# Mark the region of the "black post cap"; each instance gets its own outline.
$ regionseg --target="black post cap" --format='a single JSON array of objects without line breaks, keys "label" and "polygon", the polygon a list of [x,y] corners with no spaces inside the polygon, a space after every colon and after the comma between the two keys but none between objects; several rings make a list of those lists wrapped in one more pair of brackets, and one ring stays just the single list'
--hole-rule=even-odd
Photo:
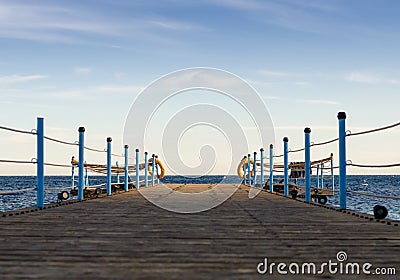
[{"label": "black post cap", "polygon": [[288,137],[284,137],[283,140],[284,142],[288,142],[289,141]]},{"label": "black post cap", "polygon": [[124,145],[124,148],[129,148],[129,145]]},{"label": "black post cap", "polygon": [[260,148],[260,152],[263,152],[265,150],[262,148]]},{"label": "black post cap", "polygon": [[78,132],[85,132],[85,128],[83,127],[79,127]]},{"label": "black post cap", "polygon": [[155,154],[152,154],[152,157],[155,157]]},{"label": "black post cap", "polygon": [[338,119],[346,119],[346,113],[344,112],[339,112],[337,116]]},{"label": "black post cap", "polygon": [[252,156],[250,155],[252,154],[248,154],[248,157]]},{"label": "black post cap", "polygon": [[147,153],[149,152],[145,152],[145,155],[149,154]]},{"label": "black post cap", "polygon": [[107,142],[112,142],[112,138],[110,137],[108,137],[107,140]]},{"label": "black post cap", "polygon": [[273,147],[273,144],[270,144],[270,149],[274,148]]},{"label": "black post cap", "polygon": [[134,151],[139,152],[139,149],[138,148]]},{"label": "black post cap", "polygon": [[258,152],[254,152],[254,155],[258,154],[256,153]]},{"label": "black post cap", "polygon": [[304,133],[311,133],[311,129],[308,127],[307,126],[304,130]]}]

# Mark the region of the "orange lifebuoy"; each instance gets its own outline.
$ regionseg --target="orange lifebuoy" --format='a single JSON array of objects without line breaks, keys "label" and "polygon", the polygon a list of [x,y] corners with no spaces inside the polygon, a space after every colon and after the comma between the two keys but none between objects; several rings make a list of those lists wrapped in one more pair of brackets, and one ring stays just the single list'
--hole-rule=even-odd
[{"label": "orange lifebuoy", "polygon": [[[160,174],[158,176],[159,179],[162,179],[165,175],[165,169],[163,165],[160,160],[156,157],[155,160],[156,165],[157,165],[160,170]],[[149,159],[148,169],[150,176],[152,173],[152,158]]]},{"label": "orange lifebuoy", "polygon": [[[240,162],[237,169],[237,173],[240,178],[244,178],[243,167],[246,164],[248,164],[248,160],[247,157],[244,157]],[[253,157],[252,159],[251,157],[250,160],[251,165],[253,165],[254,161]],[[252,169],[250,173],[251,173],[251,176],[254,176],[254,170]],[[246,175],[246,179],[248,177],[247,173]]]}]

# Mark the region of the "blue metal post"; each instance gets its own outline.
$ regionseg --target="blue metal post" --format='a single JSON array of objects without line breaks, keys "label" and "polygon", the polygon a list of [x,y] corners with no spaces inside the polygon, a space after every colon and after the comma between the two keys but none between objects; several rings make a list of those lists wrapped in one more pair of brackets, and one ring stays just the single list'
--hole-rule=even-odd
[{"label": "blue metal post", "polygon": [[156,160],[156,164],[155,165],[156,171],[155,175],[156,173],[156,181],[158,185],[160,181],[159,178],[159,174],[157,160],[158,162],[158,156],[157,155],[155,156]]},{"label": "blue metal post", "polygon": [[44,120],[42,117],[38,117],[37,120],[37,207],[39,208],[43,208],[44,206]]},{"label": "blue metal post", "polygon": [[305,180],[306,188],[305,201],[310,204],[311,198],[311,175],[310,173],[311,169],[311,164],[310,145],[310,137],[311,129],[307,127],[304,129],[305,137]]},{"label": "blue metal post", "polygon": [[339,174],[340,202],[340,209],[346,209],[346,198],[347,194],[346,181],[346,125],[345,127],[346,113],[344,112],[339,112],[337,116],[337,117],[339,121]]},{"label": "blue metal post", "polygon": [[248,176],[247,178],[248,182],[247,182],[250,187],[251,183],[251,165],[250,158],[250,154],[247,155],[247,160]]},{"label": "blue metal post", "polygon": [[269,160],[270,164],[270,176],[269,180],[270,184],[270,191],[272,194],[273,190],[273,170],[274,166],[273,155],[273,144],[270,144],[270,156]]},{"label": "blue metal post", "polygon": [[140,175],[139,170],[139,149],[136,149],[136,189],[139,189],[140,188],[139,177],[139,173]]},{"label": "blue metal post", "polygon": [[257,164],[256,166],[257,156],[256,158],[257,153],[255,152],[254,151],[254,155],[253,170],[254,170],[253,183],[254,187],[256,187],[257,179]]},{"label": "blue metal post", "polygon": [[75,185],[75,180],[74,182],[75,175],[74,168],[75,168],[73,164],[72,165],[72,176],[71,174],[72,180],[72,185],[71,183],[72,189]]},{"label": "blue metal post", "polygon": [[[85,186],[88,186],[89,184],[88,173],[88,169],[86,166],[85,171],[85,181],[84,179],[85,183],[84,181]],[[85,163],[86,165],[86,160]]]},{"label": "blue metal post", "polygon": [[331,153],[331,162],[330,160],[331,168],[331,173],[332,189],[334,192],[335,188],[334,183],[335,185],[334,173],[333,158],[333,153]]},{"label": "blue metal post", "polygon": [[125,159],[124,166],[124,191],[127,192],[128,190],[129,184],[128,186],[129,178],[129,173],[128,175],[129,169],[128,170],[129,165],[128,150],[129,146],[127,145],[125,145],[124,148],[124,161]]},{"label": "blue metal post", "polygon": [[320,170],[320,166],[321,165],[317,164],[316,179],[316,188],[319,188],[320,186],[320,179],[319,174]]},{"label": "blue metal post", "polygon": [[288,190],[289,188],[288,179],[289,181],[288,169],[289,171],[288,154],[288,138],[286,137],[285,136],[283,140],[284,142],[284,196],[288,196],[289,192]]},{"label": "blue metal post", "polygon": [[152,168],[151,181],[151,185],[154,186],[154,180],[155,164],[155,154],[152,154]]},{"label": "blue metal post", "polygon": [[264,150],[262,147],[260,150],[260,163],[261,167],[260,174],[260,188],[263,189],[264,187]]},{"label": "blue metal post", "polygon": [[111,157],[111,145],[112,139],[113,138],[109,137],[107,139],[107,187],[107,195],[110,196],[111,194],[111,175],[112,177],[111,170],[111,164],[112,166]]},{"label": "blue metal post", "polygon": [[[243,164],[243,184],[246,184],[246,176],[247,164]],[[243,161],[248,157],[244,156],[243,159]]]},{"label": "blue metal post", "polygon": [[119,171],[119,163],[120,162],[116,161],[117,173],[117,184],[121,183],[120,182]]},{"label": "blue metal post", "polygon": [[321,176],[320,174],[321,181],[321,185],[320,183],[321,188],[324,188],[324,165],[322,162],[321,167]]},{"label": "blue metal post", "polygon": [[145,183],[145,187],[148,187],[148,154],[146,151],[144,155],[145,165],[145,179],[144,177]]},{"label": "blue metal post", "polygon": [[79,127],[78,132],[79,130],[79,150],[78,169],[78,200],[83,200],[84,198],[83,185],[84,187],[84,136],[85,128],[83,127]]}]

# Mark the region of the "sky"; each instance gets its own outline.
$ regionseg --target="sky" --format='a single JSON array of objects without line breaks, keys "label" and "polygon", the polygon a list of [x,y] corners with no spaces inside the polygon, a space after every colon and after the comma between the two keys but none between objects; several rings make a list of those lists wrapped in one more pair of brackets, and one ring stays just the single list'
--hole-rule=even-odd
[{"label": "sky", "polygon": [[[337,113],[344,110],[347,114],[347,129],[356,132],[400,122],[400,84],[400,2],[393,0],[372,1],[368,0],[304,1],[277,0],[273,1],[239,0],[202,1],[182,0],[147,1],[108,0],[50,1],[0,0],[0,125],[29,131],[35,127],[37,116],[45,117],[45,135],[73,142],[78,139],[78,126],[86,127],[86,145],[104,150],[107,136],[113,137],[113,153],[122,154],[125,121],[132,104],[143,89],[154,81],[171,72],[193,67],[209,67],[225,70],[241,78],[256,90],[267,107],[274,125],[276,154],[282,153],[283,137],[289,137],[289,146],[292,150],[303,147],[305,126],[311,128],[311,142],[319,142],[338,137]],[[387,164],[400,162],[399,127],[370,135],[348,137],[347,158],[356,164]],[[35,136],[1,131],[0,159],[29,160],[36,157]],[[199,150],[207,139],[197,137],[208,133],[200,130],[185,135],[186,144],[179,149],[189,166],[198,164],[199,151],[192,152],[191,145]],[[77,154],[77,148],[46,141],[46,162],[68,164],[72,156]],[[35,165],[2,164],[1,175],[30,175],[35,173]],[[312,160],[338,154],[338,143],[311,149]],[[378,169],[364,169],[348,167],[349,174],[400,174],[400,168]],[[94,163],[105,163],[105,153],[86,152],[86,161]],[[46,167],[46,174],[70,174],[69,168]],[[219,160],[229,149],[214,143]],[[304,153],[290,153],[290,161],[298,161],[304,158]],[[261,147],[254,145],[249,148],[251,152]],[[213,102],[213,97],[205,98],[205,102]],[[213,140],[221,138],[220,144],[227,140],[217,136]],[[162,154],[157,150],[148,152]]]}]

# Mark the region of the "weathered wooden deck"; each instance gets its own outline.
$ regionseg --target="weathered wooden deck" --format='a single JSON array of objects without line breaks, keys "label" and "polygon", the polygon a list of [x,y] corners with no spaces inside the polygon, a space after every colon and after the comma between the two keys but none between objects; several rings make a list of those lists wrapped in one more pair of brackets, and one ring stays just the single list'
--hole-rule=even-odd
[{"label": "weathered wooden deck", "polygon": [[[74,203],[23,214],[0,217],[0,279],[285,279],[399,279],[400,269],[400,227],[393,222],[389,225],[369,218],[365,215],[361,217],[307,204],[280,196],[263,192],[253,199],[248,198],[248,187],[242,186],[228,201],[210,211],[194,214],[177,214],[159,208],[145,200],[136,190],[103,198]],[[398,275],[377,277],[363,275],[348,277],[326,273],[322,275],[279,276],[275,270],[273,275],[261,275],[257,273],[256,266],[266,258],[271,262],[299,263],[306,262],[322,263],[331,260],[337,262],[336,255],[339,251],[346,251],[350,262],[370,262],[375,267],[395,267]],[[181,186],[179,191],[194,191],[208,186]]]}]

